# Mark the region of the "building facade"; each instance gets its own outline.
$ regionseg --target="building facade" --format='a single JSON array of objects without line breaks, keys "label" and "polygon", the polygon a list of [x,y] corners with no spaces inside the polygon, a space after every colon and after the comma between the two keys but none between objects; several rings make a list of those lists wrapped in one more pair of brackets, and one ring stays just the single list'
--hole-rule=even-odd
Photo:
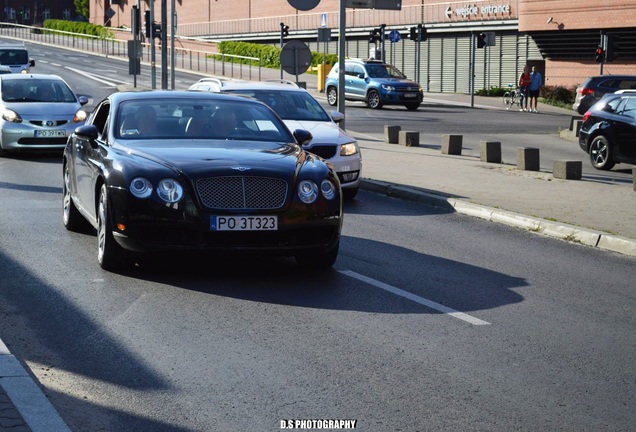
[{"label": "building facade", "polygon": [[45,19],[76,20],[79,18],[75,11],[73,0],[4,0],[2,21],[22,25],[32,25],[42,23]]},{"label": "building facade", "polygon": [[[383,46],[369,41],[370,32],[384,24],[384,57],[410,77],[419,79],[426,91],[467,93],[469,89],[472,52],[479,33],[494,34],[494,45],[474,50],[475,90],[502,87],[515,82],[524,65],[537,66],[544,76],[546,85],[574,86],[584,81],[589,75],[599,75],[601,65],[595,59],[597,46],[610,37],[615,58],[603,64],[603,74],[636,73],[636,29],[633,17],[636,12],[636,2],[629,0],[606,0],[602,3],[589,0],[480,0],[469,3],[461,2],[440,3],[427,0],[401,0],[400,9],[345,8],[346,55],[350,57],[370,57]],[[306,42],[312,51],[337,54],[340,22],[340,0],[321,0],[316,7],[308,11],[298,10],[291,5],[304,3],[283,0],[157,0],[153,4],[155,20],[160,23],[163,9],[168,17],[173,3],[178,23],[174,36],[208,41],[239,40],[276,45],[280,43],[281,23],[289,27],[289,35],[285,40],[296,39]],[[149,0],[133,2],[126,0],[90,0],[91,22],[119,27],[131,26],[130,12],[133,5],[138,5],[142,12],[150,8]],[[426,28],[426,39],[418,43],[409,39],[409,28],[419,24]],[[317,42],[318,28],[331,29],[331,42]],[[343,0],[346,4],[364,4],[367,0]]]}]

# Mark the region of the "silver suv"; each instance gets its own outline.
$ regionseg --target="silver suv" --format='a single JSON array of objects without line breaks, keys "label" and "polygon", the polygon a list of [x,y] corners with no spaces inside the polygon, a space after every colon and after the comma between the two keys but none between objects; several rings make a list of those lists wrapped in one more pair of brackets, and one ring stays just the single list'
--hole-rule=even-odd
[{"label": "silver suv", "polygon": [[226,80],[214,78],[203,78],[191,86],[188,90],[205,91],[230,94],[238,94],[255,98],[270,106],[279,116],[290,130],[303,129],[310,131],[313,138],[308,144],[304,145],[304,149],[321,157],[326,160],[333,166],[339,177],[343,192],[343,196],[347,199],[353,199],[359,190],[362,164],[360,149],[356,139],[338,127],[337,123],[344,119],[343,114],[333,110],[329,115],[311,94],[291,81],[285,80],[277,80],[257,82],[251,81]]},{"label": "silver suv", "polygon": [[[423,100],[423,94],[421,86],[417,83],[408,79],[394,66],[376,60],[348,59],[345,63],[345,81],[344,85],[345,95],[345,100],[357,100],[366,102],[371,109],[379,109],[386,105],[403,105],[409,110],[417,110]],[[328,103],[335,107],[339,96],[338,92],[339,68],[336,63],[328,75],[325,84]]]}]

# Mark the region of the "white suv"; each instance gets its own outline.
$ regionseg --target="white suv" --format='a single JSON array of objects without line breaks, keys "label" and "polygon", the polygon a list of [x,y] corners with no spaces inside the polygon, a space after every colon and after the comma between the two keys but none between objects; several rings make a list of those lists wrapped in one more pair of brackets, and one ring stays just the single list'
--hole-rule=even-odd
[{"label": "white suv", "polygon": [[338,127],[337,123],[345,117],[340,112],[332,111],[329,115],[311,94],[291,81],[283,80],[257,82],[251,81],[231,81],[212,78],[203,78],[191,86],[189,90],[216,92],[231,94],[238,94],[255,98],[270,106],[279,116],[290,130],[303,129],[310,131],[314,138],[304,146],[304,149],[321,157],[326,160],[333,166],[339,177],[345,199],[353,199],[359,190],[362,163],[360,150],[356,139]]}]

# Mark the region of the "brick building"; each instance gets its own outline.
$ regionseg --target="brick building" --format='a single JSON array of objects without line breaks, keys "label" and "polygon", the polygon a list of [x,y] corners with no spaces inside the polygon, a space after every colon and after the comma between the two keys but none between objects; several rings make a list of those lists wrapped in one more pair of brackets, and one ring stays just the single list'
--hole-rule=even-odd
[{"label": "brick building", "polygon": [[3,0],[3,21],[23,25],[31,25],[41,23],[47,19],[74,20],[79,18],[75,11],[73,0]]},{"label": "brick building", "polygon": [[[636,29],[633,18],[636,11],[636,1],[606,0],[602,3],[590,0],[477,0],[470,3],[460,2],[440,3],[436,0],[401,0],[400,10],[376,10],[364,8],[346,8],[346,55],[353,57],[368,57],[381,48],[369,42],[369,32],[385,23],[384,57],[411,77],[418,77],[427,92],[469,92],[469,75],[472,46],[479,33],[494,33],[494,45],[475,50],[475,89],[503,86],[515,82],[524,64],[537,66],[543,72],[546,84],[571,86],[581,83],[587,76],[599,74],[600,66],[595,60],[596,49],[607,34],[615,43],[615,59],[603,64],[603,74],[636,73]],[[286,0],[155,0],[154,7],[155,20],[160,21],[163,4],[167,15],[174,2],[179,25],[174,35],[208,41],[239,40],[278,45],[280,40],[280,24],[289,25],[289,39],[298,39],[307,43],[312,51],[338,53],[339,0],[321,0],[316,7],[308,11],[297,10]],[[91,22],[102,25],[112,16],[109,24],[115,27],[130,26],[130,9],[138,3],[142,11],[149,9],[149,1],[111,0],[90,0]],[[409,39],[409,28],[422,23],[426,29],[426,40],[418,44]],[[332,29],[332,42],[317,43],[316,35],[319,27]],[[390,32],[400,33],[399,40],[389,41]],[[342,0],[359,4],[367,0]]]}]

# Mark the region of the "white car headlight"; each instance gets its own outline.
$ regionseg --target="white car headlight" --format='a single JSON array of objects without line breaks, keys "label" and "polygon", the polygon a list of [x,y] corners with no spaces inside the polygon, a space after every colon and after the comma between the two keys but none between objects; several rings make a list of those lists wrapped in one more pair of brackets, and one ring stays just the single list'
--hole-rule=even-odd
[{"label": "white car headlight", "polygon": [[396,89],[395,87],[391,85],[383,84],[382,87],[384,90],[391,91],[395,91]]},{"label": "white car headlight", "polygon": [[22,118],[14,111],[10,109],[5,109],[2,113],[2,118],[7,121],[11,122],[20,123],[22,122]]},{"label": "white car headlight", "polygon": [[351,156],[356,154],[359,153],[359,149],[357,141],[341,145],[340,150],[340,156]]},{"label": "white car headlight", "polygon": [[151,194],[153,189],[152,185],[148,179],[141,177],[136,177],[131,181],[129,189],[132,194],[136,197],[142,199],[148,198]]},{"label": "white car headlight", "polygon": [[87,113],[83,110],[81,109],[76,112],[74,117],[73,120],[76,123],[85,121],[87,117]]},{"label": "white car headlight", "polygon": [[304,180],[299,183],[297,192],[299,197],[304,203],[309,204],[315,202],[318,196],[318,186],[312,181],[308,180]]},{"label": "white car headlight", "polygon": [[336,194],[336,188],[332,182],[328,180],[323,180],[321,183],[321,191],[323,195],[326,199],[331,200],[335,198]]},{"label": "white car headlight", "polygon": [[157,189],[157,193],[160,198],[164,201],[170,203],[175,203],[181,200],[184,197],[183,188],[178,181],[171,179],[164,179],[159,182]]}]

